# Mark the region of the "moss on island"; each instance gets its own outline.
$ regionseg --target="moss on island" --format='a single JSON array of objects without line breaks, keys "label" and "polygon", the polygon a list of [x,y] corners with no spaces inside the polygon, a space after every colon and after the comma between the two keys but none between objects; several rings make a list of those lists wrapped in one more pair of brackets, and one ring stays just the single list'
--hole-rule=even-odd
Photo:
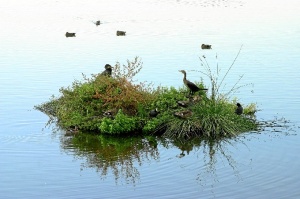
[{"label": "moss on island", "polygon": [[[239,115],[235,113],[236,105],[236,101],[227,99],[216,92],[216,88],[212,80],[212,95],[209,97],[205,91],[200,91],[190,96],[188,88],[183,87],[177,89],[173,87],[159,87],[155,88],[150,84],[144,82],[136,83],[132,79],[142,68],[142,63],[137,56],[133,61],[127,61],[126,65],[116,63],[111,77],[101,74],[93,74],[89,79],[83,74],[83,80],[79,81],[74,81],[71,86],[59,89],[61,94],[59,97],[52,96],[48,102],[35,106],[36,109],[42,111],[50,117],[50,121],[55,121],[61,129],[84,132],[91,132],[99,134],[122,135],[160,135],[172,138],[180,138],[203,137],[211,138],[235,136],[241,133],[258,129],[258,122],[252,117],[256,110],[255,104],[244,106],[243,114]],[[197,83],[198,88],[204,88],[203,83]],[[155,110],[159,113],[153,115],[148,113]]]}]

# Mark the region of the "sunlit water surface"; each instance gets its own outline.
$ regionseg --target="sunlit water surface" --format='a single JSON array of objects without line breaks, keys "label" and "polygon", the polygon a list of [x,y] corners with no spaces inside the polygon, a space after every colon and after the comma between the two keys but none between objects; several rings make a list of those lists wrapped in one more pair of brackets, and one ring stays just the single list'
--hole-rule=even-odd
[{"label": "sunlit water surface", "polygon": [[[34,0],[0,0],[0,65],[1,69],[0,88],[1,92],[0,103],[0,198],[255,198],[300,198],[300,175],[298,171],[300,164],[298,155],[299,145],[300,79],[299,69],[300,57],[300,36],[299,14],[300,0],[267,0],[263,1],[227,0],[176,0],[113,0],[109,1],[47,0],[42,1]],[[52,129],[44,128],[48,118],[40,112],[33,110],[33,106],[48,100],[52,94],[58,95],[60,87],[70,85],[74,79],[81,79],[81,73],[88,74],[101,72],[106,63],[125,62],[139,56],[143,62],[143,68],[136,78],[140,81],[149,81],[157,85],[182,87],[182,75],[177,70],[186,69],[190,80],[199,81],[202,76],[205,83],[209,81],[200,73],[201,63],[198,58],[204,55],[212,68],[218,64],[221,69],[221,76],[225,74],[235,58],[242,45],[242,49],[227,78],[224,92],[228,91],[243,74],[241,85],[249,85],[242,88],[235,95],[242,104],[256,102],[261,111],[256,114],[258,118],[265,120],[283,117],[290,121],[289,127],[280,132],[265,131],[260,134],[246,134],[237,141],[224,142],[214,149],[209,149],[208,145],[194,146],[182,157],[180,147],[173,143],[164,144],[161,142],[150,152],[145,149],[137,152],[137,156],[124,155],[125,162],[117,160],[119,175],[111,168],[105,173],[92,153],[69,144],[59,132],[53,133]],[[201,43],[212,44],[212,50],[201,50]],[[116,37],[116,30],[124,30],[128,34],[124,37]],[[65,38],[65,32],[76,32],[76,38]],[[96,26],[93,22],[101,19],[102,25]]]}]

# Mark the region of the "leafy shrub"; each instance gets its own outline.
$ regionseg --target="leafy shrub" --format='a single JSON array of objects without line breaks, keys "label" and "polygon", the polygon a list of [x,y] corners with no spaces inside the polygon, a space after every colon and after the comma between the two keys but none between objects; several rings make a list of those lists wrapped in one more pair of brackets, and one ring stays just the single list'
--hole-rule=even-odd
[{"label": "leafy shrub", "polygon": [[113,79],[109,77],[97,76],[93,84],[94,89],[94,93],[92,96],[93,99],[96,99],[101,102],[102,109],[122,109],[125,113],[129,115],[133,115],[137,114],[140,105],[146,105],[151,102],[152,97],[151,93],[144,90],[141,85],[135,85],[123,78],[117,79]]},{"label": "leafy shrub", "polygon": [[124,114],[120,108],[114,119],[108,118],[103,118],[101,122],[98,127],[102,134],[103,133],[114,134],[131,133],[140,129],[142,127],[140,127],[138,118],[129,116]]},{"label": "leafy shrub", "polygon": [[[94,73],[90,79],[83,75],[83,81],[74,81],[71,86],[60,89],[61,96],[57,98],[54,97],[48,102],[35,107],[37,109],[49,115],[49,116],[58,118],[58,122],[61,127],[66,128],[75,127],[82,130],[94,131],[97,130],[104,130],[111,133],[121,128],[117,127],[110,129],[103,127],[112,119],[104,118],[103,113],[109,110],[115,113],[119,110],[122,110],[122,114],[118,113],[115,119],[122,119],[122,122],[111,122],[115,125],[121,124],[123,122],[132,122],[134,116],[144,116],[145,118],[147,108],[144,108],[153,100],[152,89],[145,83],[133,84],[133,78],[141,68],[141,61],[136,57],[133,62],[127,61],[128,65],[121,67],[119,62],[115,66],[114,78],[109,77]],[[125,132],[136,129],[136,128],[131,127],[127,130],[128,124],[123,124],[126,128],[119,132]],[[102,126],[100,129],[98,124],[104,121]],[[125,118],[126,115],[131,117]]]}]

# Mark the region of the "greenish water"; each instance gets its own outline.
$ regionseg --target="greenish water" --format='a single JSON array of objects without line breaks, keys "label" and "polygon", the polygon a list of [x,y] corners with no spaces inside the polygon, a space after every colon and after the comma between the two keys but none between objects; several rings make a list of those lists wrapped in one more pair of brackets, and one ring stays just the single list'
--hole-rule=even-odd
[{"label": "greenish water", "polygon": [[[0,103],[0,198],[181,198],[299,198],[300,193],[298,189],[300,177],[298,170],[300,163],[298,156],[299,144],[299,134],[300,90],[298,86],[300,79],[298,67],[300,60],[300,49],[299,2],[295,0],[287,2],[281,0],[251,1],[203,1],[138,0],[128,1],[116,0],[108,1],[72,1],[2,0],[0,11],[0,65],[1,69],[0,88],[1,92]],[[177,87],[182,86],[182,75],[177,71],[183,69],[188,72],[188,79],[196,81],[203,77],[203,82],[210,82],[197,71],[201,70],[199,56],[205,56],[212,67],[218,63],[223,75],[234,59],[242,44],[242,50],[226,81],[225,93],[244,74],[241,84],[253,84],[240,89],[236,96],[242,104],[257,102],[259,111],[256,118],[263,120],[271,120],[283,117],[289,121],[286,127],[267,128],[259,134],[247,133],[235,140],[222,140],[212,143],[201,140],[186,143],[173,141],[147,138],[100,138],[96,141],[92,138],[83,138],[79,141],[63,136],[61,131],[53,126],[46,128],[47,116],[37,111],[33,110],[33,106],[48,100],[52,94],[57,95],[60,87],[70,85],[73,80],[81,78],[81,73],[89,74],[101,72],[106,63],[114,64],[117,60],[122,63],[136,56],[142,57],[144,67],[136,79],[140,81],[152,81],[156,85],[173,86]],[[201,50],[201,43],[212,44],[212,50]],[[116,37],[116,30],[124,30],[128,34],[124,37]],[[65,38],[65,32],[76,32],[76,38]],[[100,20],[104,23],[97,27],[92,21]]]}]

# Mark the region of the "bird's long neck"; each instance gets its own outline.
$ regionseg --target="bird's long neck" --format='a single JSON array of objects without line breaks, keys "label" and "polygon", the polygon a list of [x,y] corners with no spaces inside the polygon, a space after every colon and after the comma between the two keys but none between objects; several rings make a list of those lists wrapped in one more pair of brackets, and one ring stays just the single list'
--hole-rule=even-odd
[{"label": "bird's long neck", "polygon": [[184,74],[183,81],[184,81],[188,80],[186,78],[186,73],[182,73]]}]

